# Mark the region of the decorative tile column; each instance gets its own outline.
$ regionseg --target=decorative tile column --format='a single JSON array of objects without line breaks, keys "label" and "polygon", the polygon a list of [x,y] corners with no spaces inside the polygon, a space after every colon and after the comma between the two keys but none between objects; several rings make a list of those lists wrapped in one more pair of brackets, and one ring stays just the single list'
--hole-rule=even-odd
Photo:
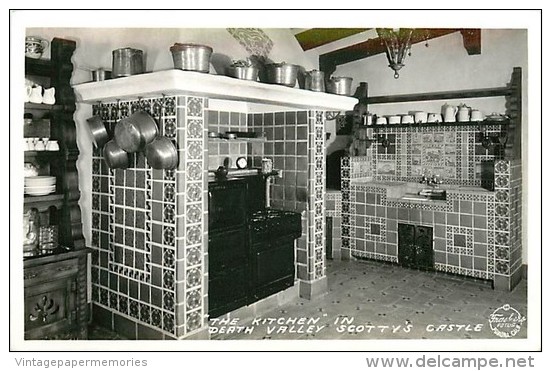
[{"label": "decorative tile column", "polygon": [[521,228],[522,224],[521,211],[521,191],[522,177],[520,161],[499,160],[495,162],[494,170],[495,174],[495,206],[493,210],[493,234],[491,242],[494,246],[493,266],[494,272],[494,284],[496,289],[510,290],[522,279],[522,255],[521,251],[522,239]]},{"label": "decorative tile column", "polygon": [[207,310],[207,293],[208,281],[205,259],[208,241],[208,231],[206,225],[208,218],[208,208],[206,203],[208,199],[207,161],[208,157],[206,140],[207,129],[205,123],[205,110],[208,102],[206,98],[187,96],[179,96],[177,103],[177,125],[179,160],[179,165],[177,171],[177,191],[176,195],[177,203],[176,215],[177,233],[176,242],[177,246],[176,255],[177,274],[176,279],[176,337],[185,337],[197,333],[199,337],[209,338],[205,331],[208,325]]},{"label": "decorative tile column", "polygon": [[300,286],[300,297],[311,298],[326,292],[327,290],[327,278],[325,272],[325,163],[325,151],[324,147],[325,139],[325,115],[324,111],[310,110],[308,115],[308,208],[306,212],[307,224],[307,277],[301,277]]},{"label": "decorative tile column", "polygon": [[341,158],[341,175],[342,209],[341,232],[342,237],[341,256],[341,260],[350,260],[351,256],[351,249],[355,243],[355,240],[352,235],[351,220],[353,210],[350,209],[355,206],[355,200],[351,199],[352,195],[351,190],[351,157],[345,156]]}]

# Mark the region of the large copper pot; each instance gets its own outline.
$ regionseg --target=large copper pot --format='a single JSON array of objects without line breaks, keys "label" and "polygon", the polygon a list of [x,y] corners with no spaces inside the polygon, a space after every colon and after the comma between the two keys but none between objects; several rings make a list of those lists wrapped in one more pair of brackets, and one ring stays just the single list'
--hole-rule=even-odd
[{"label": "large copper pot", "polygon": [[114,131],[114,136],[117,143],[122,149],[129,153],[132,153],[144,150],[146,145],[155,139],[158,133],[158,127],[153,117],[144,111],[136,111],[130,116],[119,121],[116,125]]}]

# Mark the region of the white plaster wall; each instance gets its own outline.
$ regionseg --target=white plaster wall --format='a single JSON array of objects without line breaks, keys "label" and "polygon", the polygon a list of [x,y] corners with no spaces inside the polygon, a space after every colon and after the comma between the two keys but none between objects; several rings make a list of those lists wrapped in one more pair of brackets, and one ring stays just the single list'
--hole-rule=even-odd
[{"label": "white plaster wall", "polygon": [[[213,49],[213,62],[211,66],[211,73],[216,73],[217,67],[232,59],[241,59],[248,56],[247,50],[223,28],[56,28],[26,28],[26,34],[43,37],[48,40],[57,37],[75,40],[78,45],[72,59],[75,67],[71,84],[80,84],[91,80],[90,70],[101,67],[111,69],[113,50],[124,47],[138,48],[144,51],[146,72],[173,69],[172,55],[169,49],[175,42],[185,43],[189,42],[210,45]],[[86,119],[92,115],[91,104],[78,104],[74,117],[77,130],[77,142],[80,152],[77,166],[79,173],[79,186],[81,193],[80,203],[83,220],[83,233],[88,244],[91,240],[91,191],[92,145],[86,126]],[[305,57],[298,43],[289,29],[274,29],[263,30],[274,43],[272,50],[268,57],[276,62],[283,61],[300,65],[308,69],[314,67],[309,59]],[[43,58],[50,58],[47,52]]]}]

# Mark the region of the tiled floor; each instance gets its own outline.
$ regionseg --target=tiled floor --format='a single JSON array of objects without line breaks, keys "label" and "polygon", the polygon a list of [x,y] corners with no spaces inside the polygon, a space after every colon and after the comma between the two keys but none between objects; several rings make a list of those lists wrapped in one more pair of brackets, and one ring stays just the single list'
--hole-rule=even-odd
[{"label": "tiled floor", "polygon": [[[439,273],[420,271],[373,261],[327,261],[329,292],[325,295],[312,300],[300,299],[293,303],[274,309],[258,318],[240,319],[236,327],[228,324],[212,326],[219,331],[236,331],[232,333],[212,333],[211,338],[217,340],[247,339],[251,340],[270,339],[290,340],[295,339],[436,339],[499,339],[490,326],[489,317],[496,309],[508,304],[523,316],[527,315],[527,285],[525,279],[511,292],[493,290],[489,282],[472,280]],[[91,331],[91,337],[115,339],[106,330]],[[514,338],[526,338],[527,322],[523,322]]]},{"label": "tiled floor", "polygon": [[127,339],[114,332],[104,328],[98,326],[94,324],[93,324],[89,326],[88,331],[88,340],[125,340]]},{"label": "tiled floor", "polygon": [[[525,317],[527,310],[527,286],[524,280],[511,292],[493,290],[488,282],[471,280],[446,274],[414,270],[384,263],[369,261],[359,261],[343,262],[329,261],[327,265],[329,289],[328,295],[312,300],[300,299],[296,302],[276,309],[258,318],[244,322],[245,327],[253,325],[252,334],[215,334],[212,339],[411,339],[466,339],[499,339],[491,328],[488,321],[490,313],[507,303]],[[300,328],[298,322],[291,328],[293,319],[305,318],[315,324],[307,334],[308,325]],[[514,338],[526,338],[527,323],[525,321]],[[273,318],[280,322],[275,324],[258,324]],[[301,330],[305,333],[289,333]],[[441,331],[435,331],[440,326]]]}]

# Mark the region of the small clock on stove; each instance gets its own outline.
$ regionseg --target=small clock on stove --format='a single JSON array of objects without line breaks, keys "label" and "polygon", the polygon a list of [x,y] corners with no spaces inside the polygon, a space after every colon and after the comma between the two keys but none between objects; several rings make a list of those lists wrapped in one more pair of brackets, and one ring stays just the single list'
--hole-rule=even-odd
[{"label": "small clock on stove", "polygon": [[237,168],[240,169],[245,169],[247,166],[247,159],[244,157],[239,157],[236,161]]}]

